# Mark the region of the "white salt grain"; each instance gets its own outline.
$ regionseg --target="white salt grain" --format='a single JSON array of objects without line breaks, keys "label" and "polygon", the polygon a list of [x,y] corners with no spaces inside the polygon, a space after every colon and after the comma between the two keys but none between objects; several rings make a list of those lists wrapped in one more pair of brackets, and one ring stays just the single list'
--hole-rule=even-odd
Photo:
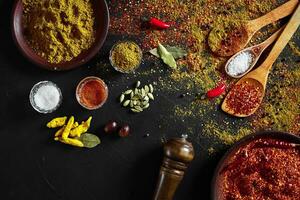
[{"label": "white salt grain", "polygon": [[251,67],[253,60],[254,60],[253,55],[251,51],[245,51],[236,55],[230,62],[227,67],[227,73],[232,76],[236,76],[240,75],[244,73]]},{"label": "white salt grain", "polygon": [[31,92],[31,102],[33,107],[38,111],[44,113],[48,113],[54,111],[59,105],[61,101],[61,93],[59,88],[53,83],[48,81],[44,81],[39,83],[34,86]]},{"label": "white salt grain", "polygon": [[34,96],[34,100],[37,106],[42,109],[45,110],[51,110],[55,108],[58,105],[60,97],[59,99],[59,95],[60,96],[59,92],[55,86],[51,85],[44,85],[46,86],[41,86],[37,91]]}]

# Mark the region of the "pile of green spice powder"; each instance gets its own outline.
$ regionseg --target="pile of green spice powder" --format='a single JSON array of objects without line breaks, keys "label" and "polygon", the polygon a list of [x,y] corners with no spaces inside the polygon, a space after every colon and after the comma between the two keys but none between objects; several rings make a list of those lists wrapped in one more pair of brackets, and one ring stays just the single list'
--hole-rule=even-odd
[{"label": "pile of green spice powder", "polygon": [[[161,61],[150,55],[145,55],[147,66],[137,74],[139,79],[151,77],[156,82],[157,94],[162,94],[169,97],[174,103],[172,108],[162,112],[163,117],[159,126],[168,130],[170,123],[180,123],[186,126],[185,130],[195,142],[200,144],[204,140],[209,146],[207,154],[212,154],[220,147],[216,144],[230,145],[249,134],[261,130],[267,130],[286,131],[300,135],[300,71],[299,55],[294,44],[299,43],[300,37],[299,30],[294,36],[290,44],[277,60],[269,78],[266,96],[258,111],[250,117],[241,119],[232,117],[222,112],[220,108],[224,95],[211,100],[199,98],[209,90],[217,86],[220,81],[226,82],[229,90],[236,81],[225,75],[224,66],[228,58],[221,57],[212,53],[208,45],[209,33],[216,27],[226,27],[231,24],[241,24],[246,20],[254,19],[263,15],[287,1],[267,0],[241,0],[237,1],[231,0],[202,0],[194,1],[164,0],[148,1],[140,0],[129,3],[112,1],[110,5],[111,20],[110,33],[130,38],[136,38],[144,53],[157,47],[158,42],[166,45],[183,47],[189,54],[184,58],[177,60],[178,69],[171,70],[164,66]],[[140,25],[143,17],[155,17],[171,24],[171,28],[162,31],[158,30],[145,29]],[[281,26],[277,22],[263,29],[254,36],[248,46],[256,44],[263,41]]]}]

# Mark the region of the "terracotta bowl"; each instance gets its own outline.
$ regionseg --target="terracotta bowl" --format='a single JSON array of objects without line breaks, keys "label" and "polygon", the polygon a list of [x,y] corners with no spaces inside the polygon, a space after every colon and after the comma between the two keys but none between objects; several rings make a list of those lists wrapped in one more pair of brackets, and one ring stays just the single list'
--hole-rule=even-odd
[{"label": "terracotta bowl", "polygon": [[211,195],[213,200],[219,200],[221,195],[219,192],[218,187],[219,189],[222,180],[221,179],[219,175],[222,169],[226,166],[228,162],[235,154],[240,148],[254,140],[261,138],[270,138],[282,140],[287,141],[293,143],[300,143],[300,137],[292,134],[281,132],[258,132],[260,133],[255,133],[247,136],[242,139],[236,143],[233,147],[228,150],[220,161],[214,173],[213,179],[212,182],[212,191]]},{"label": "terracotta bowl", "polygon": [[95,12],[95,17],[96,21],[95,25],[96,35],[94,44],[87,50],[83,52],[79,55],[70,61],[57,64],[50,63],[45,59],[36,54],[27,43],[23,33],[22,19],[23,11],[23,7],[22,0],[16,0],[13,10],[12,17],[12,34],[14,39],[17,46],[20,50],[22,54],[32,62],[37,65],[43,68],[50,70],[54,70],[58,71],[67,70],[80,66],[84,64],[94,57],[99,51],[104,43],[108,32],[109,24],[109,12],[107,4],[105,0],[92,0]]}]

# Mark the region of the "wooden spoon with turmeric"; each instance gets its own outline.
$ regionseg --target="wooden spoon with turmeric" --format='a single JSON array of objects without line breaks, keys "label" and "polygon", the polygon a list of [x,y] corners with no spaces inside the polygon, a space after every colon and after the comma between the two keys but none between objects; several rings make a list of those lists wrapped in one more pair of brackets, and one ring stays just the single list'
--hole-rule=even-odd
[{"label": "wooden spoon with turmeric", "polygon": [[239,51],[244,48],[251,39],[254,34],[263,27],[267,25],[285,17],[292,14],[298,4],[299,0],[291,0],[280,6],[266,14],[256,19],[248,21],[241,23],[236,22],[232,22],[226,25],[222,25],[218,27],[213,28],[209,35],[208,42],[211,50],[216,54],[220,56],[231,56]]}]

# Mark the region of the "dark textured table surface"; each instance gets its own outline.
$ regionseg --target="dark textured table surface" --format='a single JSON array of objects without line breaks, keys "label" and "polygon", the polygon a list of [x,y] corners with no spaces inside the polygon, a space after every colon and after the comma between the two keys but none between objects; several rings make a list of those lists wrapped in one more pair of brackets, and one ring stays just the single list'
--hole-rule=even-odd
[{"label": "dark textured table surface", "polygon": [[[0,108],[0,132],[1,136],[0,155],[0,167],[1,199],[19,200],[23,199],[50,200],[58,199],[87,200],[105,199],[110,200],[144,200],[152,198],[162,158],[162,151],[161,138],[178,136],[185,132],[185,123],[170,122],[161,126],[164,113],[160,110],[166,109],[175,102],[170,101],[167,94],[161,96],[152,104],[150,109],[138,115],[126,112],[117,102],[118,95],[129,85],[137,81],[139,77],[124,78],[122,74],[109,70],[104,73],[95,66],[95,60],[88,64],[75,70],[64,72],[51,72],[41,69],[27,61],[19,52],[12,39],[10,27],[12,0],[0,0],[0,85],[1,89]],[[204,140],[200,143],[194,143],[196,156],[176,194],[175,200],[194,199],[209,199],[210,193],[210,184],[215,167],[225,149],[213,156],[208,156]],[[62,115],[73,115],[80,120],[87,119],[90,115],[94,116],[90,132],[98,134],[102,141],[101,145],[93,149],[85,149],[75,148],[53,141],[53,131],[45,129],[45,125],[50,119]],[[108,102],[101,109],[94,111],[87,111],[78,104],[75,98],[75,89],[78,82],[83,78],[90,75],[95,75],[104,79],[107,83],[110,90]],[[54,114],[43,115],[34,111],[29,102],[29,93],[32,86],[41,80],[50,80],[54,82],[61,88],[63,95],[63,104]],[[130,137],[122,139],[116,137],[103,134],[103,126],[111,118],[131,125],[132,133]],[[109,35],[98,59],[107,60],[109,49],[116,39]],[[156,77],[149,77],[141,82],[149,82]],[[143,137],[149,132],[150,137]],[[193,136],[189,138],[193,142]]]},{"label": "dark textured table surface", "polygon": [[[39,68],[30,63],[20,54],[11,37],[10,22],[12,5],[12,1],[0,1],[0,33],[1,43],[0,47],[1,93],[0,105],[1,109],[0,115],[1,123],[0,130],[2,141],[0,148],[1,172],[1,199],[74,199],[107,199],[111,200],[124,199],[151,199],[154,191],[162,156],[161,136],[165,134],[166,137],[179,136],[181,132],[182,124],[174,124],[167,129],[159,128],[160,118],[156,113],[168,106],[168,100],[153,104],[152,109],[139,115],[130,114],[118,105],[116,98],[125,88],[128,84],[132,84],[135,80],[124,80],[115,87],[110,87],[115,82],[123,78],[121,74],[112,71],[104,75],[100,74],[94,66],[90,68],[86,66],[67,72],[50,72]],[[103,144],[91,150],[74,148],[53,141],[53,132],[45,128],[46,122],[52,118],[61,115],[70,115],[74,115],[82,121],[92,114],[93,120],[91,131],[100,136]],[[195,146],[197,154],[196,159],[189,169],[174,199],[209,199],[210,182],[215,165],[218,158],[209,159],[201,155],[201,150],[199,146]],[[76,86],[80,80],[89,75],[96,75],[107,81],[110,91],[110,95],[108,101],[103,108],[92,112],[85,110],[77,103],[74,95]],[[42,115],[33,110],[29,102],[28,96],[32,85],[42,80],[50,80],[58,84],[63,93],[63,104],[54,114]],[[102,125],[109,119],[115,119],[131,125],[133,131],[131,137],[123,139],[103,135]],[[108,37],[99,59],[107,59],[108,50],[114,38]],[[151,135],[147,138],[142,137],[147,133]]]}]

